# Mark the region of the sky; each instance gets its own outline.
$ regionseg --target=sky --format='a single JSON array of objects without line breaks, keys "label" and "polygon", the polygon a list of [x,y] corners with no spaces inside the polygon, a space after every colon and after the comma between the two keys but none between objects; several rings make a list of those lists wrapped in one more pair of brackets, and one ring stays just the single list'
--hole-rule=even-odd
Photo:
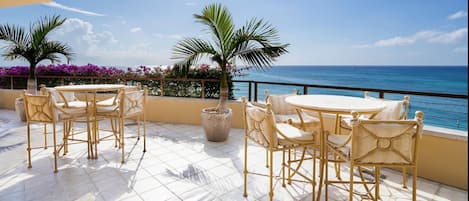
[{"label": "sky", "polygon": [[[238,28],[254,17],[266,20],[279,30],[280,42],[290,44],[288,48],[289,53],[278,58],[275,65],[459,65],[468,66],[468,6],[466,0],[390,0],[386,1],[366,0],[357,1],[339,0],[292,0],[286,1],[276,0],[225,0],[220,2],[229,9]],[[50,35],[50,39],[65,42],[70,46],[75,54],[72,63],[82,65],[90,63],[107,66],[170,65],[176,62],[171,59],[173,46],[180,40],[186,37],[200,37],[209,39],[205,26],[194,21],[193,14],[200,13],[205,6],[215,1],[193,0],[133,0],[56,0],[49,3],[0,8],[0,24],[15,24],[29,29],[30,24],[42,17],[57,14],[68,19],[61,27]],[[20,60],[10,61],[0,58],[0,66],[27,65],[26,61]],[[6,43],[0,42],[0,47],[4,47]],[[5,49],[0,49],[1,54]]]}]

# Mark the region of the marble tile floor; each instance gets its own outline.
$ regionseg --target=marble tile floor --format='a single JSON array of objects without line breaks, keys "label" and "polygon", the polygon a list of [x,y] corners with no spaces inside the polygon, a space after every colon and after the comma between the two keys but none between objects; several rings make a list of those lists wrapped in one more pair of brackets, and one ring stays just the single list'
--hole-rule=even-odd
[{"label": "marble tile floor", "polygon": [[[26,162],[26,127],[24,122],[19,121],[14,111],[0,109],[0,201],[15,200],[15,201],[32,200],[36,201],[71,200],[85,201],[92,200],[252,200],[268,200],[268,177],[248,175],[248,198],[243,198],[243,129],[232,129],[229,138],[226,142],[216,143],[206,141],[201,126],[152,122],[147,124],[147,152],[143,153],[143,141],[132,138],[126,140],[126,164],[120,164],[121,151],[114,147],[114,140],[101,141],[98,146],[99,158],[95,160],[87,159],[86,143],[79,143],[70,145],[68,154],[58,158],[59,172],[54,175],[52,148],[45,149],[41,148],[32,150],[32,168],[28,170]],[[418,200],[468,200],[467,191],[419,178],[418,183]],[[401,188],[401,176],[399,171],[384,169],[380,187],[382,200],[411,200],[411,191]],[[295,182],[285,187],[281,187],[281,180],[275,180],[274,200],[311,200],[311,184]],[[265,152],[263,148],[251,143],[248,149],[248,170],[267,174],[269,170],[265,166]],[[348,193],[343,186],[333,187],[329,187],[329,200],[347,200]],[[42,125],[36,123],[33,128],[32,146],[43,146]],[[280,174],[280,153],[274,156],[274,173]],[[311,175],[312,161],[305,161],[301,170],[306,174]],[[126,125],[126,133],[136,133],[137,129],[134,123],[129,121]],[[348,168],[344,165],[341,177],[346,178]],[[48,135],[48,144],[52,144],[51,135]],[[363,192],[363,188],[357,185],[356,190]],[[358,194],[355,199],[359,200],[364,199]],[[61,126],[57,127],[61,136]],[[328,172],[333,173],[331,165]],[[107,135],[104,131],[99,135]],[[332,173],[330,178],[335,178]]]}]

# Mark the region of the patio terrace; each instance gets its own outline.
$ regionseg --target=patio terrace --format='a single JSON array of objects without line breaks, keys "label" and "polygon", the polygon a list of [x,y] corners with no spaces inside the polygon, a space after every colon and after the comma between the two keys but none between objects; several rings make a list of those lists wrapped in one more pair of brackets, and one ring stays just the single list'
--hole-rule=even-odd
[{"label": "patio terrace", "polygon": [[[82,143],[69,146],[69,154],[58,158],[59,172],[54,175],[52,149],[33,149],[32,154],[32,168],[28,169],[26,163],[26,124],[20,121],[13,110],[0,110],[0,200],[166,200],[268,200],[268,177],[248,175],[248,198],[242,197],[243,183],[243,129],[233,128],[227,141],[222,143],[206,142],[202,127],[193,125],[153,122],[147,123],[147,153],[142,153],[144,143],[130,139],[126,141],[127,158],[125,164],[120,163],[120,150],[115,149],[112,141],[101,141],[98,147],[99,157],[96,161],[87,159],[86,145]],[[467,191],[445,185],[419,177],[418,184],[418,200],[468,200]],[[395,170],[386,169],[382,170],[381,194],[382,200],[411,200],[410,185],[408,190],[401,188],[401,173]],[[276,180],[274,200],[311,200],[311,185],[295,182],[285,188],[281,187],[281,180]],[[263,148],[251,143],[248,148],[249,170],[267,173],[265,166],[265,153]],[[41,146],[43,142],[42,135],[42,125],[37,124],[32,127],[33,139],[33,146]],[[347,200],[348,192],[331,186],[329,200]],[[280,155],[276,154],[274,159],[275,173],[280,174]],[[136,126],[131,122],[126,123],[126,133],[136,133]],[[305,172],[311,173],[311,160],[302,165]],[[343,167],[344,179],[348,167]],[[59,136],[61,136],[61,126],[59,126]],[[361,199],[357,194],[356,199]],[[364,190],[357,185],[358,189]]]}]

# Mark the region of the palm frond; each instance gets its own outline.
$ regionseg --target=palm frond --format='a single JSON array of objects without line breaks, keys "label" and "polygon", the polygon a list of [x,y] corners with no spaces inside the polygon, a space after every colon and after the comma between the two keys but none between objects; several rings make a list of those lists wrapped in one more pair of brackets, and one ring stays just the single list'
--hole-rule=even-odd
[{"label": "palm frond", "polygon": [[4,40],[8,42],[12,43],[15,45],[22,46],[26,46],[29,42],[29,37],[27,33],[25,33],[24,29],[21,27],[15,25],[11,25],[7,24],[5,25],[1,25],[0,28],[0,40]]},{"label": "palm frond", "polygon": [[48,60],[49,60],[53,63],[61,61],[60,60],[60,58],[56,55],[60,54],[64,56],[67,60],[67,63],[71,61],[73,57],[73,54],[70,47],[63,43],[56,41],[46,41],[40,46],[37,61]]},{"label": "palm frond", "polygon": [[269,46],[278,45],[277,41],[279,40],[278,32],[275,27],[273,27],[270,23],[266,22],[262,19],[253,18],[242,27],[236,31],[233,43],[235,46],[240,43],[247,40],[253,40],[259,43],[263,46]]},{"label": "palm frond", "polygon": [[54,15],[56,16],[49,17],[45,17],[41,19],[30,27],[30,31],[32,40],[31,40],[33,48],[36,48],[40,46],[46,38],[49,33],[64,23],[66,19],[62,18],[58,15]]},{"label": "palm frond", "polygon": [[242,60],[247,64],[259,69],[266,67],[270,67],[272,65],[276,58],[288,52],[285,48],[290,44],[281,44],[277,42],[279,38],[278,35],[278,31],[271,25],[261,19],[259,20],[254,18],[244,26],[237,30],[235,35],[233,36],[233,40],[231,48],[230,57],[235,59],[238,58]]},{"label": "palm frond", "polygon": [[25,60],[29,62],[34,61],[35,57],[34,53],[31,49],[30,42],[30,35],[24,32],[24,28],[13,25],[8,24],[0,26],[0,40],[6,40],[9,44],[4,47],[5,53],[1,55],[8,60],[12,60],[20,58]]},{"label": "palm frond", "polygon": [[250,65],[257,69],[262,69],[270,67],[276,59],[278,57],[288,52],[286,49],[286,45],[283,45],[279,46],[275,46],[255,48],[251,46],[247,46],[236,53],[236,58],[240,59],[248,65]]},{"label": "palm frond", "polygon": [[231,15],[226,7],[224,7],[220,4],[213,4],[206,6],[203,10],[201,15],[195,14],[194,15],[198,22],[207,25],[216,39],[216,44],[220,51],[220,52],[224,57],[227,52],[226,46],[227,48],[231,42],[231,39],[234,34],[235,27]]},{"label": "palm frond", "polygon": [[2,54],[3,57],[8,60],[12,60],[20,58],[22,58],[29,61],[28,56],[26,53],[25,49],[20,46],[14,45],[10,46],[6,46],[5,48],[6,50],[4,54]]},{"label": "palm frond", "polygon": [[187,38],[178,42],[173,49],[173,55],[171,59],[180,60],[176,63],[183,68],[187,68],[196,63],[201,57],[206,56],[212,56],[218,54],[210,43],[201,39],[195,38]]}]

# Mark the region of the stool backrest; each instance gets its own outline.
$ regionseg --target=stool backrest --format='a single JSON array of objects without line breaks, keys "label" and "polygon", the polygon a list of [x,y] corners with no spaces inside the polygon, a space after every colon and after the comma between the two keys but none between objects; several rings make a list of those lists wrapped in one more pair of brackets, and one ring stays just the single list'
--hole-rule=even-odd
[{"label": "stool backrest", "polygon": [[352,139],[351,158],[354,163],[367,164],[395,164],[410,165],[416,163],[416,154],[419,138],[420,140],[423,123],[423,113],[417,110],[415,119],[411,120],[361,120],[356,115],[352,121]]},{"label": "stool backrest", "polygon": [[245,135],[251,139],[264,147],[268,147],[271,145],[275,148],[278,144],[278,138],[276,133],[275,120],[274,115],[271,108],[271,104],[269,102],[266,108],[263,108],[253,105],[246,101],[244,97],[243,98],[244,115],[245,125],[244,123],[245,129]]},{"label": "stool backrest", "polygon": [[46,95],[33,95],[29,94],[24,91],[23,94],[25,109],[26,117],[28,122],[36,122],[51,123],[55,123],[57,119],[52,98],[50,92]]}]

